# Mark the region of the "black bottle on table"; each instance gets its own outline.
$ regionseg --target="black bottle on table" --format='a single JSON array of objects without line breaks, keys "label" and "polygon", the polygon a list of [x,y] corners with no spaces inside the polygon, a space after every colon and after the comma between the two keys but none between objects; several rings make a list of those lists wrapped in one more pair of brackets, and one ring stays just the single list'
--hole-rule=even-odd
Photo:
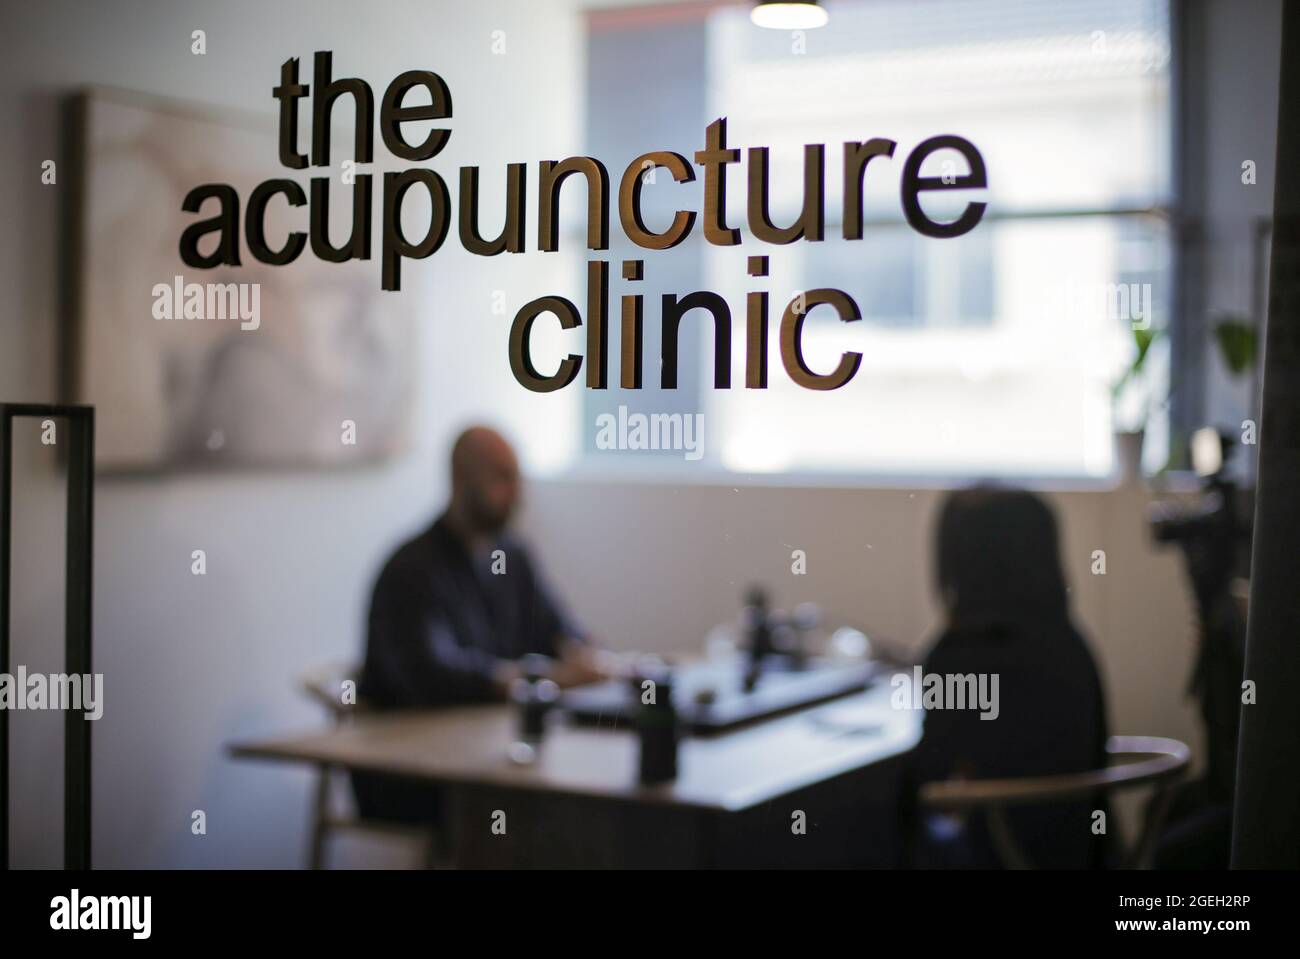
[{"label": "black bottle on table", "polygon": [[743,689],[750,693],[756,686],[763,670],[764,661],[774,650],[772,628],[766,591],[760,585],[749,588],[743,614],[747,657],[743,678]]},{"label": "black bottle on table", "polygon": [[[547,715],[557,704],[560,692],[558,687],[548,676],[551,663],[546,657],[531,655],[523,658],[521,662],[523,675],[514,681],[510,689],[510,696],[517,710],[517,734],[516,747],[520,744],[530,747],[534,753],[541,745],[545,732]],[[525,751],[516,748],[511,750],[522,758]]]},{"label": "black bottle on table", "polygon": [[680,736],[680,721],[673,702],[671,673],[665,670],[643,673],[634,680],[633,694],[637,697],[638,705],[636,709],[640,759],[639,766],[640,783],[648,785],[670,781],[677,777],[677,755]]}]

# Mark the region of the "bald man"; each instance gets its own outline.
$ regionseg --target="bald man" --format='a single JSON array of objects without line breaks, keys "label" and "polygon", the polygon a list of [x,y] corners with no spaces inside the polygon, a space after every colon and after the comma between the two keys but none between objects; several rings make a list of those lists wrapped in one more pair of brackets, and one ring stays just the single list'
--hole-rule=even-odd
[{"label": "bald man", "polygon": [[[507,441],[487,427],[474,427],[459,435],[451,453],[451,502],[430,528],[400,547],[384,566],[375,585],[369,614],[367,646],[359,693],[370,707],[380,709],[425,708],[503,700],[512,681],[521,675],[519,660],[530,653],[551,657],[549,676],[564,688],[605,678],[601,655],[586,644],[582,633],[546,588],[525,546],[505,532],[520,498],[521,480],[516,456]],[[353,781],[362,815],[394,819],[426,819],[433,792],[370,776],[357,776]]]}]

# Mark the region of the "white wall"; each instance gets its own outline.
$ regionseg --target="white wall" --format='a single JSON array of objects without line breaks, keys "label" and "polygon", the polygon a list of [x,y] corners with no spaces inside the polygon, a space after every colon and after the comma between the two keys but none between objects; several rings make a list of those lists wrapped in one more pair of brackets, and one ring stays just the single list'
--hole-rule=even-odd
[{"label": "white wall", "polygon": [[[467,257],[451,242],[430,261],[406,266],[420,304],[422,381],[415,449],[397,462],[366,470],[100,480],[97,490],[95,656],[107,683],[105,717],[94,727],[97,866],[269,866],[301,863],[310,779],[302,771],[224,758],[227,741],[313,726],[320,717],[295,691],[298,674],[318,662],[356,655],[370,578],[387,548],[434,511],[444,490],[440,457],[452,430],[515,387],[505,366],[505,325],[472,325],[494,288],[534,296],[548,289],[555,261],[529,257],[503,278],[496,263]],[[240,107],[266,106],[282,59],[333,48],[336,72],[360,76],[379,89],[400,70],[424,66],[444,74],[456,99],[455,133],[439,168],[566,156],[580,143],[581,23],[567,3],[261,2],[119,3],[49,2],[0,12],[0,164],[9,186],[0,196],[0,398],[35,401],[57,398],[57,187],[39,187],[40,161],[58,156],[58,97],[75,85],[99,83]],[[770,582],[783,603],[810,598],[857,618],[878,634],[917,649],[934,625],[927,552],[936,497],[931,491],[656,485],[550,481],[534,484],[524,522],[576,612],[615,647],[684,651],[713,624],[734,614],[742,588],[754,578]],[[1183,691],[1192,649],[1191,613],[1175,557],[1146,545],[1141,494],[1056,493],[1077,609],[1103,663],[1115,731],[1197,738]],[[62,633],[58,483],[49,463],[26,467],[14,573],[16,662],[56,670]],[[15,865],[58,863],[58,723],[27,715],[14,722]],[[551,436],[550,423],[572,422],[575,389],[530,401],[529,442]],[[789,573],[789,551],[807,550],[810,574],[797,582]],[[208,576],[190,576],[189,553],[199,547],[208,553]],[[495,28],[507,31],[508,55],[493,57],[488,39]],[[1108,551],[1107,576],[1087,572],[1092,549]],[[189,34],[205,28],[209,53],[190,55]],[[208,836],[190,835],[190,813],[207,812]],[[376,853],[354,850],[352,861],[391,861]],[[1251,5],[1267,21],[1275,7]]]},{"label": "white wall", "polygon": [[[787,606],[811,599],[896,648],[921,654],[940,622],[931,587],[931,542],[941,491],[919,490],[573,484],[553,482],[534,487],[528,519],[554,578],[563,584],[592,631],[613,647],[687,652],[713,625],[737,616],[743,589],[754,581],[770,585],[776,602]],[[1199,744],[1199,727],[1184,694],[1193,651],[1194,617],[1178,557],[1151,544],[1145,528],[1146,492],[1119,490],[1111,493],[1059,492],[1049,496],[1062,524],[1063,555],[1078,623],[1090,639],[1102,670],[1113,733],[1170,736]],[[791,575],[791,549],[807,554],[807,575]],[[1106,575],[1092,574],[1092,552],[1100,548],[1106,552]]]},{"label": "white wall", "polygon": [[[320,717],[297,693],[296,676],[311,664],[357,655],[370,580],[387,548],[427,519],[443,494],[442,451],[465,419],[492,412],[492,397],[513,384],[506,361],[506,322],[476,326],[465,319],[484,315],[493,289],[505,288],[515,304],[544,292],[556,259],[522,258],[508,268],[465,254],[451,241],[431,260],[406,265],[403,294],[417,300],[423,376],[413,450],[382,469],[142,479],[101,478],[97,486],[95,668],[106,675],[106,713],[94,728],[95,860],[99,866],[290,865],[301,861],[308,780],[303,773],[225,760],[222,745],[234,738],[310,726]],[[431,68],[446,78],[455,100],[454,135],[435,165],[454,186],[454,169],[467,162],[485,166],[485,221],[500,211],[499,193],[486,180],[492,165],[569,155],[580,141],[581,22],[566,3],[455,2],[152,2],[121,0],[109,3],[5,4],[1,16],[0,168],[8,174],[0,205],[0,398],[46,402],[58,398],[57,225],[60,186],[40,186],[40,163],[59,155],[59,99],[73,88],[96,83],[274,114],[271,93],[283,59],[333,49],[336,75],[361,76],[378,91],[405,68]],[[61,506],[50,465],[24,471],[15,534],[15,662],[57,670],[61,655]],[[54,864],[59,861],[60,723],[38,713],[14,721],[14,864]],[[567,420],[574,397],[530,403],[538,436],[551,416]],[[208,836],[190,836],[190,813],[199,808],[208,814]],[[207,550],[208,576],[190,575],[190,551]],[[207,55],[190,53],[192,29],[207,31]],[[492,31],[506,30],[506,56],[492,54]]]}]

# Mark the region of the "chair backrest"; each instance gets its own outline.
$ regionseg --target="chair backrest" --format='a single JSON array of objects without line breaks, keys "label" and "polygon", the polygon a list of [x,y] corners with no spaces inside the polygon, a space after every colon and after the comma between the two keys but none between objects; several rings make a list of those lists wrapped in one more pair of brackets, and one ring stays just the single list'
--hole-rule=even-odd
[{"label": "chair backrest", "polygon": [[1167,808],[1171,787],[1183,776],[1190,762],[1190,749],[1182,742],[1167,738],[1114,736],[1106,743],[1107,754],[1117,762],[1106,768],[1071,774],[1005,779],[950,780],[923,784],[919,795],[921,806],[937,811],[956,812],[983,810],[987,813],[991,836],[1005,864],[1014,868],[1028,868],[1029,860],[1016,843],[1002,809],[1021,804],[1048,804],[1092,797],[1134,787],[1154,785],[1158,789],[1137,841],[1123,856],[1123,865],[1139,868],[1147,864]]},{"label": "chair backrest", "polygon": [[359,670],[354,663],[334,663],[311,671],[302,677],[302,687],[309,697],[324,707],[333,721],[340,722],[364,708],[364,704],[358,698],[354,704],[344,701],[344,684],[351,681],[355,692]]}]

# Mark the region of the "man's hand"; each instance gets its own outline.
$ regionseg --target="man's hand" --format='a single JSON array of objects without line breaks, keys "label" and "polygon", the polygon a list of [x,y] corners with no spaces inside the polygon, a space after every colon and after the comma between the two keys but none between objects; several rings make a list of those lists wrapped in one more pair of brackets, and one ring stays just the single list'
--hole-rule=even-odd
[{"label": "man's hand", "polygon": [[561,687],[567,688],[605,680],[618,673],[612,654],[577,643],[567,643],[562,648],[561,656],[555,661],[549,677]]},{"label": "man's hand", "polygon": [[523,670],[516,662],[508,660],[499,660],[493,670],[491,679],[498,698],[503,699],[508,697],[512,684],[518,679],[523,678]]}]

